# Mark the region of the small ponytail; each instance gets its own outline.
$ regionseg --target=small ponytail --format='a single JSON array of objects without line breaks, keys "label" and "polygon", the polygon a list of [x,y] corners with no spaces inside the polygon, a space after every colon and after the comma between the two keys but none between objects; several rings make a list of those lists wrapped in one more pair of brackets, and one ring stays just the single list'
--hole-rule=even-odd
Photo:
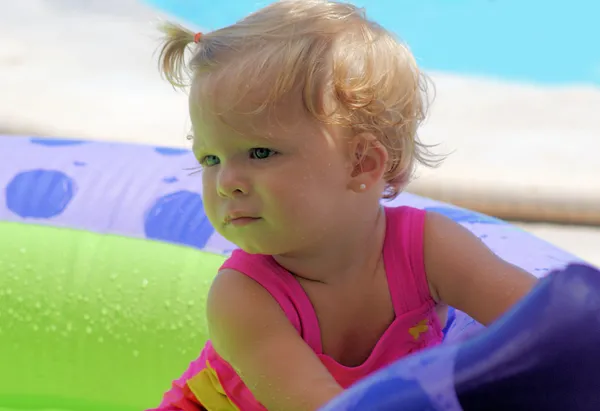
[{"label": "small ponytail", "polygon": [[159,70],[164,78],[176,88],[183,88],[187,86],[190,78],[190,70],[186,61],[186,53],[192,43],[198,42],[199,36],[193,32],[177,24],[168,22],[161,25],[160,28],[164,35],[162,45],[160,48],[159,61]]}]

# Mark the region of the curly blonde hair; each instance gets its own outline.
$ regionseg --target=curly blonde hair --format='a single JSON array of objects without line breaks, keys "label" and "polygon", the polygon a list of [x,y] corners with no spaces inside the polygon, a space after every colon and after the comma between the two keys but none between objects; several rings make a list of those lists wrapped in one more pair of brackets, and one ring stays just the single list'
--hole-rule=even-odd
[{"label": "curly blonde hair", "polygon": [[[176,24],[168,23],[162,27],[165,37],[159,56],[160,69],[166,79],[175,87],[187,87],[199,76],[211,76],[218,81],[217,93],[204,93],[220,100],[233,99],[239,101],[252,90],[261,91],[261,98],[252,113],[256,114],[274,105],[293,90],[301,91],[303,108],[318,121],[351,129],[354,134],[369,133],[388,150],[389,160],[384,177],[387,185],[382,198],[394,199],[410,180],[417,163],[432,167],[438,164],[438,158],[430,152],[428,146],[419,141],[417,131],[427,112],[428,82],[408,48],[380,25],[367,19],[363,10],[350,4],[326,0],[279,0],[261,9],[232,25],[202,35],[195,44],[195,33]],[[193,53],[188,62],[188,50]]]}]

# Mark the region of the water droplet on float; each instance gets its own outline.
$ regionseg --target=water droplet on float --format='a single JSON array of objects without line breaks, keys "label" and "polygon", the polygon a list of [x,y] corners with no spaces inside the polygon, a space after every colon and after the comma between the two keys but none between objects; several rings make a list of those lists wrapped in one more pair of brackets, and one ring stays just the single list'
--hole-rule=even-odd
[{"label": "water droplet on float", "polygon": [[89,325],[87,328],[86,326],[86,332],[87,334],[91,334],[93,330],[92,329]]},{"label": "water droplet on float", "polygon": [[104,338],[103,337],[99,337],[97,341],[99,342],[97,343],[103,343],[104,342]]},{"label": "water droplet on float", "polygon": [[142,287],[145,288],[148,286],[149,281],[147,279],[143,279],[142,282]]},{"label": "water droplet on float", "polygon": [[25,247],[21,247],[19,250],[19,251],[21,254],[25,254],[26,253],[26,249]]},{"label": "water droplet on float", "polygon": [[138,358],[140,354],[138,350],[133,350],[133,356],[137,358],[137,356]]},{"label": "water droplet on float", "polygon": [[103,309],[102,307],[101,314],[105,316],[108,314],[108,309],[104,307]]},{"label": "water droplet on float", "polygon": [[37,324],[33,324],[32,328],[34,329],[32,330],[36,332],[39,331],[39,326]]},{"label": "water droplet on float", "polygon": [[110,274],[110,279],[114,281],[115,280],[117,279],[118,275],[118,274],[113,272],[113,273]]}]

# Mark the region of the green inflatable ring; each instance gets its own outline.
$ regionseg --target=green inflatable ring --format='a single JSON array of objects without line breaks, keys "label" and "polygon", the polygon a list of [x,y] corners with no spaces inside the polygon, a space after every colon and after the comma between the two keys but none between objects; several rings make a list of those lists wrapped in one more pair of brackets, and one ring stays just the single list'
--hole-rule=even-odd
[{"label": "green inflatable ring", "polygon": [[[186,247],[139,239],[69,229],[0,222],[0,274],[0,307],[9,308],[0,310],[0,362],[3,374],[0,389],[0,411],[28,410],[61,411],[134,411],[157,405],[172,380],[183,372],[191,359],[197,355],[207,338],[203,315],[206,292],[224,257]],[[106,384],[116,377],[128,383],[120,385]]]}]

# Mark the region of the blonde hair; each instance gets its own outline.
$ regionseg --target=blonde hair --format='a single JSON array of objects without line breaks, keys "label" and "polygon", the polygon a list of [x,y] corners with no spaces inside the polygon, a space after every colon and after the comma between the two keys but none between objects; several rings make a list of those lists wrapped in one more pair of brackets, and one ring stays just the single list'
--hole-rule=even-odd
[{"label": "blonde hair", "polygon": [[[429,166],[437,165],[438,160],[418,138],[416,130],[425,117],[427,106],[427,78],[419,69],[409,49],[384,28],[366,18],[363,10],[346,3],[324,0],[280,0],[261,9],[230,26],[203,34],[194,48],[194,33],[176,24],[167,23],[163,28],[165,35],[159,58],[160,69],[166,79],[175,87],[186,87],[198,76],[216,74],[227,65],[228,70],[221,78],[222,87],[218,88],[219,99],[230,92],[239,101],[244,90],[248,93],[254,86],[267,93],[252,113],[257,113],[276,103],[293,90],[301,90],[304,109],[321,122],[350,128],[354,134],[370,133],[388,150],[389,160],[385,174],[386,188],[382,198],[394,198],[410,180],[417,163]],[[188,50],[193,52],[191,59],[186,61]]]}]

